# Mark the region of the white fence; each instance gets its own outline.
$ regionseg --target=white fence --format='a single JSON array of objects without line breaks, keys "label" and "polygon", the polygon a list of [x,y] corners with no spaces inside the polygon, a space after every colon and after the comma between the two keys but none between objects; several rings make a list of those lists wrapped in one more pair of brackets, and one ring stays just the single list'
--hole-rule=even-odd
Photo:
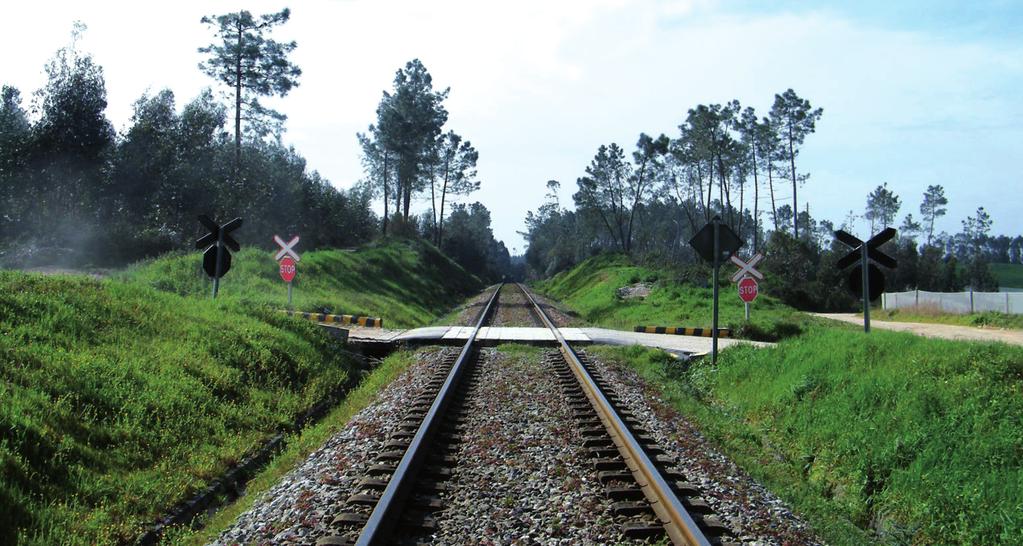
[{"label": "white fence", "polygon": [[937,308],[945,312],[962,314],[975,312],[994,311],[1010,314],[1023,314],[1023,292],[965,292],[949,293],[918,291],[887,293],[882,294],[882,309],[894,309],[912,307]]}]

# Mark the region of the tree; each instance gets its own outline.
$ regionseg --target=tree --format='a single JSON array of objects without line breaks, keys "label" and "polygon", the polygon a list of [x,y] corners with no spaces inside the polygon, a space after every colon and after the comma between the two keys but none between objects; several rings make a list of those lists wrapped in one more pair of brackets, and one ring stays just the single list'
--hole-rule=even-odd
[{"label": "tree", "polygon": [[910,239],[915,239],[922,231],[922,225],[914,219],[911,213],[906,215],[900,227],[901,234]]},{"label": "tree", "polygon": [[0,90],[0,231],[9,234],[21,220],[21,206],[17,203],[25,192],[24,184],[19,184],[16,177],[24,168],[25,151],[31,135],[29,123],[25,112],[21,106],[20,92],[16,88],[5,85]]},{"label": "tree", "polygon": [[[793,186],[793,213],[798,212],[797,189],[798,183],[805,181],[808,175],[798,176],[795,164],[795,158],[798,153],[798,148],[803,142],[806,136],[815,131],[815,124],[822,114],[822,108],[812,109],[809,101],[799,97],[791,88],[780,95],[775,95],[775,100],[770,113],[772,120],[772,125],[780,131],[780,138],[787,148],[787,157],[790,163],[790,176]],[[798,219],[794,217],[793,230],[794,237],[798,239]]]},{"label": "tree", "polygon": [[762,127],[758,122],[755,111],[752,107],[748,107],[743,110],[736,124],[746,151],[749,155],[749,163],[754,179],[754,191],[753,230],[754,237],[753,246],[753,252],[759,251],[759,187],[758,168],[764,156],[763,151],[764,140]]},{"label": "tree", "polygon": [[963,234],[965,241],[968,245],[969,255],[974,256],[980,255],[983,242],[987,238],[991,228],[992,222],[989,214],[985,211],[984,207],[978,207],[975,217],[968,216],[962,223],[963,229]]},{"label": "tree", "polygon": [[628,200],[630,195],[639,193],[632,171],[632,167],[625,159],[623,150],[613,142],[610,146],[601,145],[586,171],[587,175],[577,180],[579,190],[573,197],[578,209],[594,213],[601,221],[615,245],[623,252],[629,252],[629,243],[627,239],[627,220],[630,210]]},{"label": "tree", "polygon": [[375,126],[370,125],[367,133],[357,133],[357,138],[362,149],[362,163],[367,176],[367,180],[371,195],[382,195],[384,200],[384,213],[382,221],[382,234],[386,235],[387,231],[389,215],[389,201],[391,190],[389,184],[394,164],[390,151],[382,146],[379,140]]},{"label": "tree", "polygon": [[397,195],[403,218],[407,223],[413,195],[422,189],[428,181],[423,167],[430,164],[436,141],[441,132],[448,115],[442,104],[449,92],[448,88],[439,92],[433,90],[432,78],[419,59],[413,59],[396,73],[393,85],[393,93],[384,92],[383,97],[377,109],[377,139],[382,149],[394,157],[397,179]]},{"label": "tree", "polygon": [[[440,204],[439,217],[436,218],[436,243],[439,247],[443,240],[443,229],[446,198],[448,194],[461,195],[468,195],[480,188],[480,182],[476,177],[476,165],[478,158],[478,153],[469,141],[462,141],[462,137],[458,135],[453,131],[449,131],[438,140],[438,175],[441,181]],[[436,186],[435,182],[431,182],[431,189]],[[436,212],[436,204],[434,200],[434,209]]]},{"label": "tree", "polygon": [[871,221],[871,235],[875,230],[875,222],[880,223],[882,229],[886,229],[894,220],[901,205],[899,197],[887,188],[886,182],[868,195],[867,200],[865,218]]},{"label": "tree", "polygon": [[290,16],[290,10],[286,8],[279,12],[255,17],[247,10],[225,15],[202,17],[201,22],[214,28],[215,35],[219,41],[197,50],[210,56],[198,66],[205,74],[230,87],[234,94],[235,116],[235,174],[237,178],[241,164],[241,152],[243,105],[247,114],[246,121],[261,136],[265,135],[267,119],[279,125],[285,119],[284,115],[263,106],[258,102],[258,96],[284,96],[297,85],[301,70],[286,58],[297,46],[296,42],[281,43],[267,37],[272,28],[287,22]]},{"label": "tree", "polygon": [[944,194],[943,186],[939,185],[929,185],[923,196],[923,200],[920,206],[920,212],[924,223],[927,227],[927,239],[926,243],[929,247],[932,241],[935,221],[938,217],[944,216],[946,213],[944,206],[948,204],[948,201]]},{"label": "tree", "polygon": [[773,181],[775,170],[775,162],[782,156],[782,147],[775,122],[772,118],[764,117],[756,129],[759,144],[761,151],[760,157],[763,168],[767,171],[769,195],[771,202],[771,213],[774,225],[775,231],[780,229],[779,215],[777,207]]},{"label": "tree", "polygon": [[997,290],[997,281],[992,274],[988,263],[982,251],[982,247],[990,232],[992,221],[989,214],[985,211],[984,207],[979,207],[976,212],[976,216],[968,217],[962,221],[963,231],[961,237],[966,248],[967,264],[967,277],[972,289],[984,291]]},{"label": "tree", "polygon": [[50,236],[79,249],[91,230],[83,228],[97,219],[96,202],[103,193],[104,168],[116,134],[105,115],[107,100],[103,71],[90,56],[77,50],[77,41],[87,28],[77,21],[72,32],[72,44],[61,49],[46,67],[48,81],[44,88],[37,92],[37,99],[41,106],[41,117],[33,128],[29,154],[29,168],[34,171],[29,198],[26,202],[36,223],[48,223],[52,218],[62,217],[62,226],[57,230],[47,230]]}]

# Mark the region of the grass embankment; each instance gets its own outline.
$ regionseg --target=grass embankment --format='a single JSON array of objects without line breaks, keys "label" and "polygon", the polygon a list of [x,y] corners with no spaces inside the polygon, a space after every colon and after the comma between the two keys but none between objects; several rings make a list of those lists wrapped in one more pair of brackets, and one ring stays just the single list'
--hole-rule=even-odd
[{"label": "grass embankment", "polygon": [[285,450],[247,484],[246,494],[237,501],[214,515],[200,531],[180,527],[170,530],[164,537],[163,544],[198,546],[212,542],[222,531],[232,525],[239,516],[252,507],[259,494],[270,489],[293,468],[300,464],[329,438],[342,430],[349,419],[372,402],[377,392],[386,386],[413,363],[414,352],[400,351],[390,355],[361,382],[358,388],[346,396],[344,402],[333,409],[319,422],[302,430],[300,434],[289,442]]},{"label": "grass embankment", "polygon": [[941,312],[940,310],[921,307],[884,310],[871,310],[871,318],[876,320],[889,321],[945,324],[961,326],[1018,329],[1023,329],[1023,314],[1008,314],[996,312],[989,312],[965,314],[954,314]]},{"label": "grass embankment", "polygon": [[[355,252],[332,250],[302,253],[293,287],[293,306],[295,310],[364,315],[383,317],[385,327],[407,327],[424,325],[482,287],[482,283],[430,245],[420,242],[394,240],[381,244],[368,246]],[[221,283],[218,297],[246,304],[285,309],[287,302],[287,285],[280,279],[279,270],[271,252],[249,248],[234,255],[231,269]],[[160,290],[196,297],[209,297],[212,284],[201,268],[201,257],[195,252],[140,263],[115,277],[129,282],[144,284]]]},{"label": "grass embankment", "polygon": [[1023,544],[1023,349],[1001,345],[934,340],[900,333],[873,332],[868,336],[833,330],[820,330],[769,349],[738,347],[724,351],[716,368],[701,360],[684,372],[658,352],[641,349],[603,351],[626,362],[659,388],[665,399],[699,423],[702,431],[743,467],[809,518],[828,543],[860,545],[869,537],[886,544]]},{"label": "grass embankment", "polygon": [[[535,285],[537,290],[561,302],[588,322],[611,328],[629,330],[636,326],[700,327],[710,328],[712,324],[712,290],[677,280],[677,274],[669,270],[633,265],[624,256],[602,255],[587,260],[570,270]],[[766,341],[773,341],[798,334],[817,320],[762,293],[752,305],[751,322],[744,321],[744,306],[732,284],[725,284],[720,287],[719,322],[721,328],[731,328],[735,337]],[[622,299],[617,296],[616,289],[641,282],[651,284],[650,294],[644,299]],[[724,279],[726,268],[722,268]]]},{"label": "grass embankment", "polygon": [[[200,490],[246,454],[346,382],[353,365],[315,325],[276,312],[279,288],[270,284],[278,273],[261,252],[240,252],[216,302],[208,300],[208,281],[197,275],[198,255],[169,257],[145,264],[107,281],[0,271],[0,544],[91,544],[129,541],[173,505]],[[381,314],[393,324],[424,324],[459,301],[479,283],[427,246],[392,243],[354,253],[312,252],[305,255],[305,305],[334,305],[336,311]]]},{"label": "grass embankment", "polygon": [[[753,309],[754,327],[784,339],[774,348],[763,349],[741,346],[724,350],[716,368],[705,359],[693,362],[687,370],[662,352],[635,347],[587,349],[635,368],[669,404],[674,405],[740,466],[778,494],[809,520],[825,541],[832,544],[1023,544],[1023,348],[994,344],[939,340],[876,330],[867,336],[848,326],[802,319],[796,312],[762,295]],[[619,257],[599,257],[538,285],[539,289],[566,302],[588,320],[619,328],[645,323],[672,326],[679,320],[697,321],[683,326],[706,326],[710,319],[709,289],[687,287],[664,272],[631,265]],[[645,300],[620,300],[614,290],[636,282],[651,282],[653,291]],[[734,326],[741,318],[741,305],[722,305],[723,322]]]}]

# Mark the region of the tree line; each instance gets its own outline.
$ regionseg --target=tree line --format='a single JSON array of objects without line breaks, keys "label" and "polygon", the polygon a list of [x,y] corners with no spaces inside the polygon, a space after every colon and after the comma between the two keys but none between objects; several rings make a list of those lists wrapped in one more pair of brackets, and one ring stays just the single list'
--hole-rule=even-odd
[{"label": "tree line", "polygon": [[247,12],[202,19],[216,27],[218,41],[200,50],[209,55],[200,68],[234,93],[234,135],[227,133],[228,110],[209,88],[179,109],[174,92],[168,89],[142,95],[135,103],[129,127],[119,135],[106,117],[107,97],[103,68],[76,45],[85,25],[76,24],[70,45],[61,48],[46,66],[47,81],[26,107],[19,89],[5,84],[0,94],[0,244],[4,264],[17,265],[59,261],[70,264],[117,265],[172,250],[188,248],[201,232],[196,217],[203,213],[222,220],[241,215],[246,225],[236,234],[243,243],[269,246],[272,233],[302,233],[304,247],[345,246],[368,239],[375,231],[376,219],[370,207],[372,195],[363,188],[340,191],[307,165],[300,153],[279,143],[285,117],[258,104],[258,97],[284,94],[298,83],[299,70],[286,60],[294,44],[281,45],[265,36],[272,26],[288,21],[288,9],[279,13],[255,18]]},{"label": "tree line", "polygon": [[[807,137],[813,134],[823,112],[791,89],[775,95],[771,110],[764,116],[734,100],[724,104],[699,105],[687,111],[675,137],[640,134],[631,155],[615,142],[600,146],[576,183],[572,211],[559,202],[560,181],[549,180],[547,195],[535,212],[527,213],[525,237],[529,245],[524,259],[531,277],[548,277],[600,252],[623,252],[641,260],[699,270],[702,266],[687,240],[716,214],[747,243],[745,253],[765,252],[764,268],[771,274],[764,287],[792,304],[803,308],[842,309],[854,304],[845,291],[834,288],[845,284],[845,273],[836,270],[835,263],[848,250],[834,242],[835,228],[850,229],[861,218],[871,223],[871,233],[893,224],[899,209],[899,200],[884,183],[868,195],[863,214],[851,212],[841,224],[811,216],[809,204],[797,202],[798,189],[809,181],[810,173],[799,169],[799,153]],[[968,285],[980,290],[998,289],[987,263],[991,261],[1019,261],[1023,252],[1023,238],[990,237],[990,218],[982,208],[964,221],[961,234],[934,233],[935,220],[946,213],[947,199],[940,184],[925,190],[918,220],[907,214],[897,239],[885,247],[899,259],[900,267],[886,276],[889,290],[913,288],[953,292]]]},{"label": "tree line", "polygon": [[[376,111],[376,123],[370,125],[366,132],[357,134],[361,147],[365,175],[364,184],[374,196],[383,200],[384,214],[380,227],[381,233],[423,237],[431,241],[468,270],[482,278],[496,280],[506,276],[515,276],[509,253],[504,244],[493,237],[489,210],[479,202],[450,204],[454,198],[468,196],[481,187],[476,168],[479,155],[470,140],[446,126],[448,115],[444,103],[451,89],[434,90],[432,77],[419,59],[413,59],[395,73],[392,90],[384,90]],[[412,213],[412,203],[428,199],[428,209],[417,216]]]}]

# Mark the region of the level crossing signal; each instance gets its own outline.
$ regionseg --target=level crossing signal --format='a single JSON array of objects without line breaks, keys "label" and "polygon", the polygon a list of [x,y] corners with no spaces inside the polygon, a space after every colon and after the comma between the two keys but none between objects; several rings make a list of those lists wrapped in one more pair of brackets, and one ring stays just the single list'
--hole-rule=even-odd
[{"label": "level crossing signal", "polygon": [[231,251],[240,251],[240,244],[229,234],[241,226],[243,222],[242,218],[236,218],[222,225],[205,215],[200,215],[198,218],[201,224],[210,232],[196,241],[196,248],[205,250],[203,254],[203,267],[208,276],[213,279],[213,299],[217,295],[219,287],[219,279],[229,271],[231,266]]},{"label": "level crossing signal", "polygon": [[296,235],[290,241],[286,242],[278,235],[274,235],[273,239],[281,249],[275,256],[275,260],[279,262],[279,269],[282,280],[287,283],[288,291],[288,308],[291,309],[292,304],[293,282],[297,270],[296,265],[300,260],[300,256],[294,249],[300,240],[300,237]]},{"label": "level crossing signal", "polygon": [[730,256],[730,261],[740,269],[731,277],[731,282],[738,282],[745,277],[751,277],[762,280],[765,276],[754,267],[765,257],[760,253],[756,253],[747,263],[736,255]]},{"label": "level crossing signal", "polygon": [[700,256],[712,264],[713,317],[712,324],[712,362],[716,363],[718,350],[719,294],[718,280],[720,265],[740,248],[744,243],[735,232],[716,215],[690,239],[689,243]]},{"label": "level crossing signal", "polygon": [[279,262],[285,257],[289,256],[296,262],[300,262],[300,256],[294,249],[300,240],[300,236],[294,236],[289,242],[285,242],[280,236],[274,234],[274,240],[277,245],[281,247],[281,249],[275,256],[275,260]]},{"label": "level crossing signal", "polygon": [[879,297],[883,293],[885,277],[882,271],[873,262],[890,269],[897,268],[897,261],[880,250],[880,246],[894,238],[897,233],[895,229],[888,227],[865,242],[842,230],[835,231],[835,235],[838,240],[853,249],[849,253],[837,261],[837,268],[843,269],[859,262],[850,272],[848,279],[848,287],[856,296],[863,298],[864,327],[865,332],[869,332],[869,302]]}]

